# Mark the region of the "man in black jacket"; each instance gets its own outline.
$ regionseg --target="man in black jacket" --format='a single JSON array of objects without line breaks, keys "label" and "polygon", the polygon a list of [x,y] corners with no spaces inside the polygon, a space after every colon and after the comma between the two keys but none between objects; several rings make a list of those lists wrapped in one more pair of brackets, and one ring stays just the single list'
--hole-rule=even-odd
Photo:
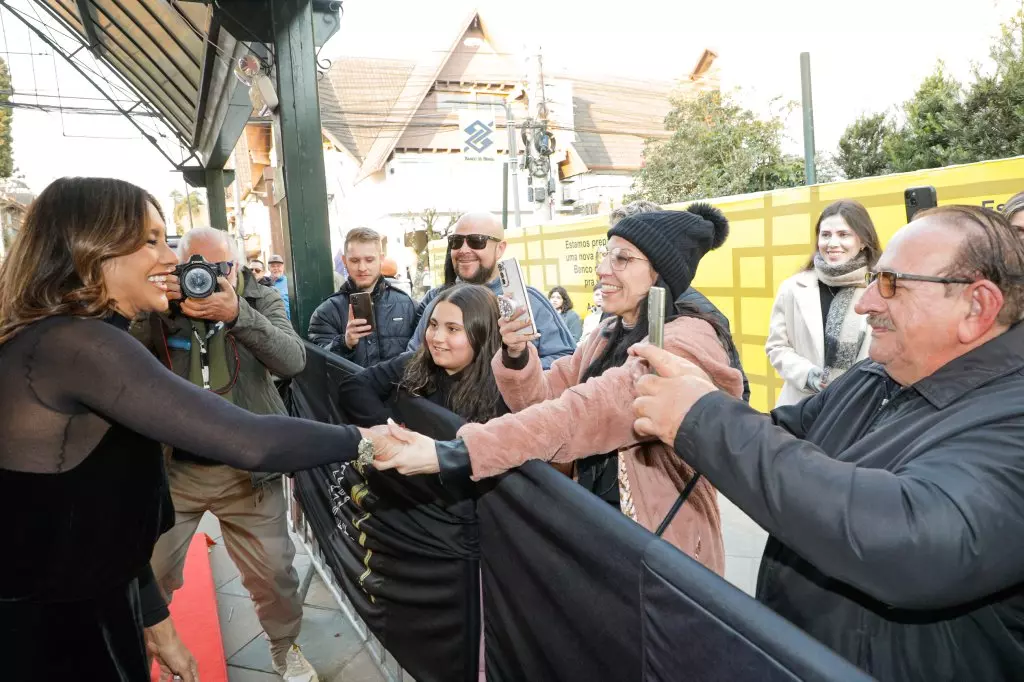
[{"label": "man in black jacket", "polygon": [[[346,236],[344,262],[350,276],[338,292],[327,299],[315,310],[311,318],[308,333],[310,341],[359,365],[367,367],[403,354],[416,325],[416,304],[408,295],[381,276],[382,247],[380,235],[372,229],[362,227],[350,230]],[[373,303],[374,319],[372,327],[353,315],[349,295],[356,292],[370,292]]]},{"label": "man in black jacket", "polygon": [[948,206],[922,213],[894,237],[870,276],[875,278],[856,307],[873,329],[870,356],[819,394],[765,416],[713,388],[694,366],[651,348],[638,351],[659,375],[640,378],[636,431],[661,438],[771,534],[758,578],[758,599],[875,677],[884,681],[1020,680],[1024,666],[1024,384],[1024,246],[999,213],[977,207]]}]

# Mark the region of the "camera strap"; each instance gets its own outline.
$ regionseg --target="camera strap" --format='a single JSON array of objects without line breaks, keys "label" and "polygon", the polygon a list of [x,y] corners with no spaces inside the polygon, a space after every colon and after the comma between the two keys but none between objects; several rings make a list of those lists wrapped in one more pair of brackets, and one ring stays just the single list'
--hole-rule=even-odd
[{"label": "camera strap", "polygon": [[193,325],[193,336],[199,348],[199,355],[203,385],[203,389],[211,390],[210,377],[210,366],[208,350],[208,342],[215,334],[223,328],[224,324],[221,322],[217,322],[206,331],[205,337],[200,333],[197,327]]}]

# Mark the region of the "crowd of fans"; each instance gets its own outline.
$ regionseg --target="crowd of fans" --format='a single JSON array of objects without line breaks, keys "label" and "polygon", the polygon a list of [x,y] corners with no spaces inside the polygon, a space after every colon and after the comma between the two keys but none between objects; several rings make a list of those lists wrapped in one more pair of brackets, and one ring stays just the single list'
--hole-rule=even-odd
[{"label": "crowd of fans", "polygon": [[[806,266],[780,284],[764,351],[785,384],[772,413],[763,415],[748,406],[749,386],[727,318],[692,285],[702,258],[729,238],[728,217],[706,203],[671,212],[641,201],[616,210],[597,261],[594,307],[581,316],[565,286],[527,290],[533,320],[521,309],[503,312],[497,266],[507,246],[500,221],[488,213],[463,214],[449,236],[444,282],[417,301],[395,283],[376,231],[350,229],[343,248],[347,280],[311,315],[309,341],[362,367],[339,390],[356,426],[336,427],[288,418],[274,382],[303,371],[306,349],[291,324],[284,259],[245,262],[223,232],[195,229],[171,252],[157,203],[140,188],[114,180],[62,179],[39,195],[0,273],[0,375],[5,381],[6,420],[0,421],[0,503],[11,517],[27,518],[7,543],[13,557],[0,570],[0,618],[14,679],[66,679],[86,668],[102,679],[147,679],[149,658],[182,679],[197,680],[195,662],[177,637],[165,604],[181,584],[185,551],[203,513],[220,517],[226,542],[269,640],[274,669],[287,680],[313,681],[317,675],[296,644],[302,613],[279,473],[355,458],[408,475],[440,475],[441,483],[489,478],[534,459],[546,461],[608,504],[722,576],[726,566],[717,494],[725,495],[769,533],[757,598],[878,680],[1009,680],[1024,671],[1024,551],[1017,540],[1024,532],[1024,330],[1024,193],[1008,201],[1004,214],[974,206],[944,206],[919,213],[882,248],[871,217],[857,201],[839,200],[820,213]],[[403,393],[432,401],[466,420],[454,440],[437,442],[391,423],[390,398]],[[197,255],[220,268],[215,294],[197,299],[182,297],[177,267]],[[648,346],[648,294],[656,286],[666,290],[664,348]]]}]

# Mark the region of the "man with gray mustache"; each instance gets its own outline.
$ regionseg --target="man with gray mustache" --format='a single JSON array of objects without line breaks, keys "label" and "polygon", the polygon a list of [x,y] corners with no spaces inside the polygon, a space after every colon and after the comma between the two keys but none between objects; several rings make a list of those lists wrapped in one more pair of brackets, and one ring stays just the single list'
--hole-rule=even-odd
[{"label": "man with gray mustache", "polygon": [[1020,680],[1024,665],[1024,401],[1024,247],[1015,229],[994,211],[972,206],[945,206],[922,213],[896,234],[869,276],[869,285],[855,310],[867,316],[872,333],[871,355],[818,394],[765,416],[718,390],[690,363],[651,347],[637,349],[657,373],[639,379],[635,431],[660,438],[770,533],[758,581],[756,598],[879,680],[932,682]]}]

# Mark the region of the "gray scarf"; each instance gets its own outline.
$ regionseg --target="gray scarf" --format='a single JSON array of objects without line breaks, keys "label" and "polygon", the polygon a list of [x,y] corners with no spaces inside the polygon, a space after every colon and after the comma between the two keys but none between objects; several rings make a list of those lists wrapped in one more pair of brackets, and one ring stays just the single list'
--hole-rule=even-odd
[{"label": "gray scarf", "polygon": [[865,274],[867,270],[866,256],[863,251],[854,258],[844,263],[836,265],[828,264],[818,252],[814,257],[814,266],[819,283],[834,288],[840,288],[839,292],[835,294],[825,322],[824,373],[826,381],[830,383],[857,362],[857,357],[864,339],[864,332],[860,324],[859,316],[851,314],[856,290],[865,286]]}]

